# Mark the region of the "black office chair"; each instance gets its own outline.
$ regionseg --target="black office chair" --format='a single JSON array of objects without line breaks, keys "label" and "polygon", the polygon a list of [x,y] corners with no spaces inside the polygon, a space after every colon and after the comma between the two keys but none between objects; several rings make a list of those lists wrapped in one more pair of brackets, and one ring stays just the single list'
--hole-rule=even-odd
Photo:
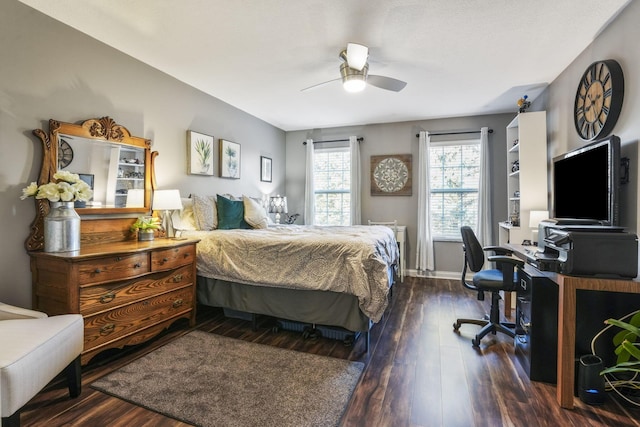
[{"label": "black office chair", "polygon": [[[461,231],[465,261],[462,274],[462,286],[478,292],[478,300],[484,300],[484,292],[491,292],[492,298],[490,316],[486,319],[457,319],[453,325],[454,331],[458,331],[461,325],[466,323],[479,325],[483,327],[471,342],[474,347],[479,347],[481,339],[489,333],[503,332],[513,338],[515,334],[515,324],[506,322],[500,322],[500,311],[499,307],[500,291],[515,291],[517,284],[517,279],[514,271],[516,266],[522,267],[524,262],[511,256],[512,252],[505,248],[497,246],[488,246],[483,248],[471,228],[467,226],[462,226]],[[496,263],[497,269],[491,269],[481,270],[485,260],[484,251],[492,251],[497,255],[488,257],[488,260]],[[466,277],[467,267],[475,273],[471,282],[467,281]]]}]

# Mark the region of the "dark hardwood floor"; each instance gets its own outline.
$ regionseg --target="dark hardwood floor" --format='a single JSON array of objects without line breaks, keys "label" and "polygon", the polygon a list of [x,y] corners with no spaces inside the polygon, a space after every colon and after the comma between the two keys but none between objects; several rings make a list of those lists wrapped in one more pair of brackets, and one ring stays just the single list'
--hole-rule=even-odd
[{"label": "dark hardwood floor", "polygon": [[[555,400],[555,386],[530,381],[515,357],[511,340],[501,334],[483,339],[480,350],[472,349],[471,340],[479,328],[473,325],[462,325],[459,334],[453,332],[452,325],[456,317],[481,317],[488,308],[489,298],[484,302],[476,301],[474,293],[464,290],[458,281],[436,279],[407,278],[394,289],[393,301],[384,318],[372,331],[370,352],[366,355],[361,338],[354,347],[346,347],[339,341],[324,339],[313,341],[302,339],[300,333],[282,331],[273,333],[267,322],[253,332],[249,321],[225,318],[219,309],[199,307],[196,328],[226,336],[278,347],[365,362],[367,366],[343,419],[343,426],[492,426],[640,426],[640,410],[623,406],[610,399],[602,406],[588,406],[576,399],[576,409],[570,410],[560,409]],[[179,321],[159,337],[143,345],[101,353],[83,368],[83,391],[77,399],[69,399],[63,379],[59,377],[25,406],[22,416],[22,426],[181,426],[185,424],[94,390],[89,386],[93,381],[189,331],[186,322]]]}]

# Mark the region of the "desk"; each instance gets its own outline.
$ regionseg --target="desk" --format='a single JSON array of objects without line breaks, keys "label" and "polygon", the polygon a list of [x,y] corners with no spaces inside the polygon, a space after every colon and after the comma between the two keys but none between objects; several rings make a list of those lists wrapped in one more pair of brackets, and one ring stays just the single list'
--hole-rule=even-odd
[{"label": "desk", "polygon": [[[640,282],[633,280],[621,280],[568,276],[560,274],[547,272],[541,272],[558,285],[558,347],[557,370],[557,401],[561,407],[570,409],[574,407],[575,348],[576,336],[576,290],[582,290],[633,293],[640,294]],[[531,247],[525,247],[521,245],[507,244],[506,247],[511,248],[518,257],[527,260],[527,250],[531,250]]]},{"label": "desk", "polygon": [[406,261],[405,257],[406,251],[406,226],[397,225],[396,228],[396,239],[399,245],[400,277],[401,282],[403,282],[406,270]]}]

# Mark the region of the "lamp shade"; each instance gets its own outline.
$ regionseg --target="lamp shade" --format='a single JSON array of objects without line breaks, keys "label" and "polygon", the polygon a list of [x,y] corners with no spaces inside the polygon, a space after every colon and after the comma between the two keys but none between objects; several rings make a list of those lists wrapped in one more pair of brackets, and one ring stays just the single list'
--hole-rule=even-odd
[{"label": "lamp shade", "polygon": [[269,205],[269,213],[288,213],[287,202],[287,198],[283,196],[278,195],[270,198]]},{"label": "lamp shade", "polygon": [[368,47],[360,44],[354,43],[348,43],[346,50],[346,57],[349,67],[358,70],[362,70],[367,63],[368,55]]},{"label": "lamp shade", "polygon": [[180,196],[179,190],[155,190],[153,197],[152,210],[175,210],[182,209],[182,204]]},{"label": "lamp shade", "polygon": [[548,211],[535,210],[531,210],[529,216],[529,227],[532,228],[537,228],[540,222],[544,221],[544,220],[548,219],[549,215]]}]

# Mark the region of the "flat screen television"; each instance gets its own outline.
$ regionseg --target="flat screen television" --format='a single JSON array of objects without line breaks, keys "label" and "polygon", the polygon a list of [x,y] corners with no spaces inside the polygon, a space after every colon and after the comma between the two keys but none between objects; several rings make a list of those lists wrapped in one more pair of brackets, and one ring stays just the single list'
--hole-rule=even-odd
[{"label": "flat screen television", "polygon": [[553,196],[554,218],[597,221],[599,225],[612,226],[618,226],[618,195],[620,179],[620,139],[613,135],[605,139],[600,140],[553,158]]}]

